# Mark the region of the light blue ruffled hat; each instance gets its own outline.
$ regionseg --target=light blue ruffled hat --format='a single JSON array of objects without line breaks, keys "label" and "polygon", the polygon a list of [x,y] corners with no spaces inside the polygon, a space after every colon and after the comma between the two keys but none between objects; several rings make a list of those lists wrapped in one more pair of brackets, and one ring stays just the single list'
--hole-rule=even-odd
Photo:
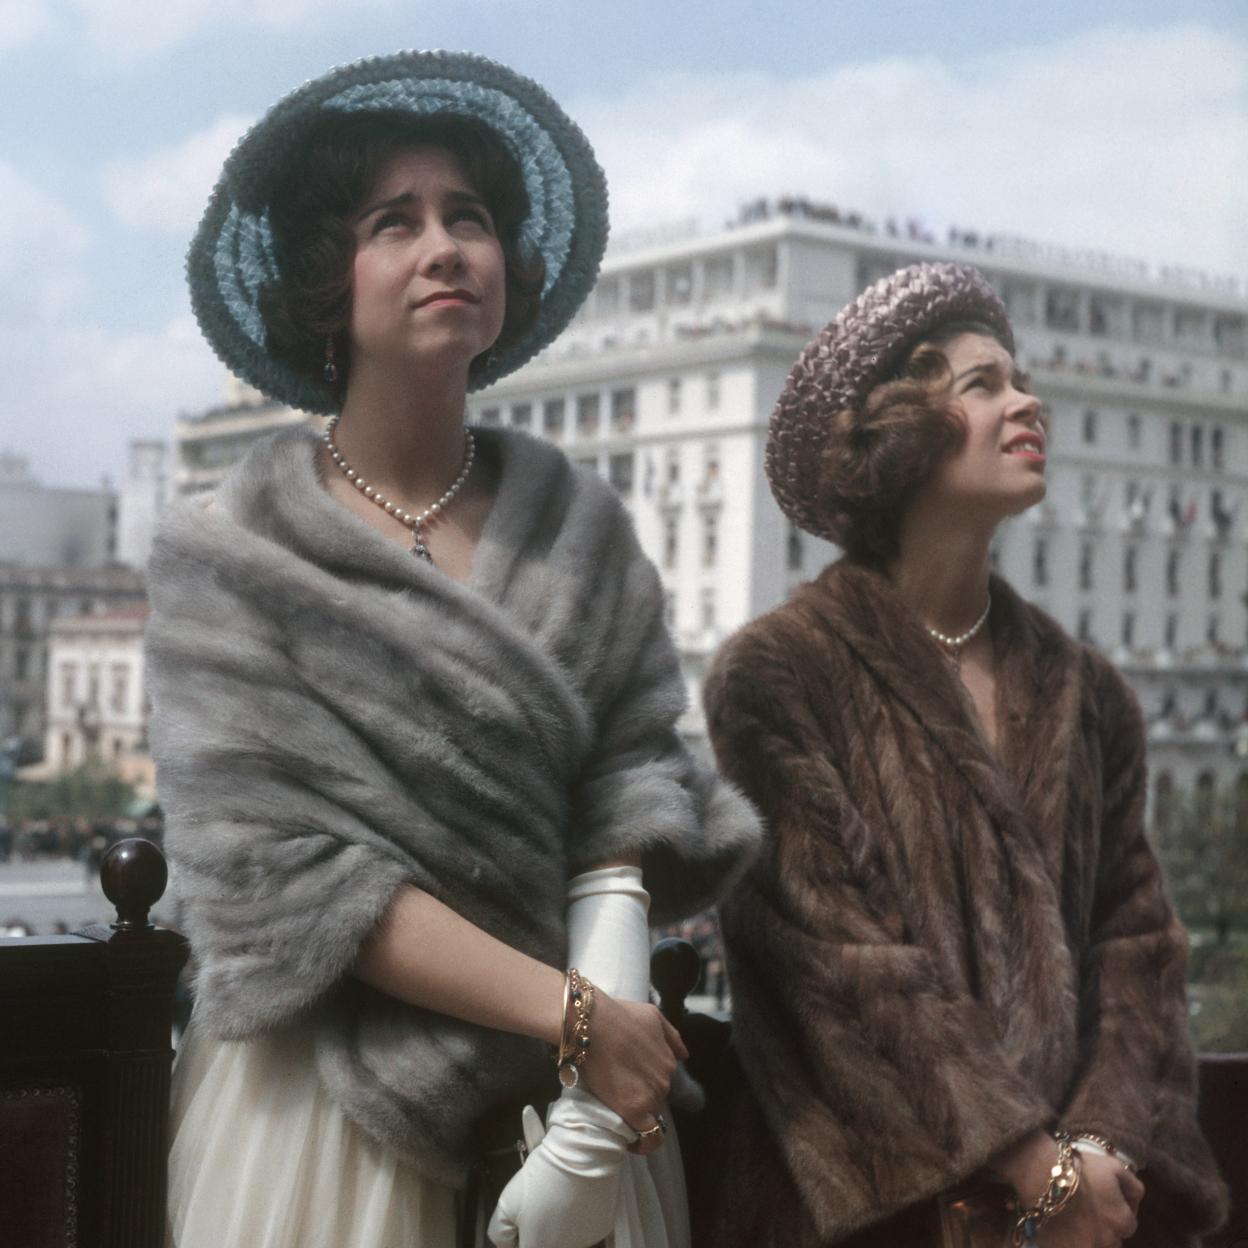
[{"label": "light blue ruffled hat", "polygon": [[521,228],[520,246],[529,255],[539,251],[545,261],[545,280],[535,325],[528,335],[491,355],[472,383],[476,390],[517,369],[556,338],[569,321],[595,282],[607,238],[607,193],[605,179],[584,134],[542,87],[497,62],[469,53],[407,51],[341,66],[287,95],[241,138],[227,159],[188,253],[187,268],[193,310],[213,350],[236,375],[279,401],[304,410],[328,414],[337,410],[337,401],[325,382],[292,369],[271,353],[258,304],[260,288],[278,278],[267,200],[286,156],[319,117],[330,112],[402,111],[417,116],[449,115],[472,117],[494,129],[519,162],[531,209]]}]

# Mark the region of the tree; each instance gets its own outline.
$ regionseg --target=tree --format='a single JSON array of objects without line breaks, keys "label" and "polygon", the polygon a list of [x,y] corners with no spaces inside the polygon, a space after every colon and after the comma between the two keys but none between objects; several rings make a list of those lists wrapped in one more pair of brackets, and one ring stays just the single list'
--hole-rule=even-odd
[{"label": "tree", "polygon": [[8,815],[12,820],[69,818],[110,819],[124,815],[132,805],[136,796],[135,789],[99,760],[91,760],[48,781],[38,782],[16,781],[9,790]]},{"label": "tree", "polygon": [[1165,795],[1166,810],[1157,812],[1156,831],[1159,855],[1169,881],[1171,894],[1182,918],[1189,927],[1212,928],[1219,948],[1226,945],[1234,928],[1248,927],[1248,781],[1243,777],[1233,790],[1217,791],[1211,772],[1201,776],[1194,791],[1172,790]]}]

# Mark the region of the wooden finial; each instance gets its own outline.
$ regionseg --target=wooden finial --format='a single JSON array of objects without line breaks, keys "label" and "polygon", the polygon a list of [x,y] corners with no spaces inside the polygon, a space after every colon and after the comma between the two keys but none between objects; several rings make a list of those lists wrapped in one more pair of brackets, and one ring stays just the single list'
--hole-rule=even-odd
[{"label": "wooden finial", "polygon": [[139,838],[127,838],[112,846],[106,854],[101,865],[100,878],[104,893],[117,909],[117,920],[110,926],[119,931],[144,931],[153,929],[148,917],[150,909],[164,893],[168,878],[167,864],[162,853],[152,842]]}]

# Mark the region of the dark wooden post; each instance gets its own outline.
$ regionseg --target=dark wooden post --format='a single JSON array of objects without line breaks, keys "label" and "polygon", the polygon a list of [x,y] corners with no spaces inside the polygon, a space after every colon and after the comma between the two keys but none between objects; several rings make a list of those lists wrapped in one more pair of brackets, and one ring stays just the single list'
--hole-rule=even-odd
[{"label": "dark wooden post", "polygon": [[0,1242],[29,1248],[161,1248],[164,1237],[168,1108],[173,990],[188,953],[186,940],[175,932],[153,928],[146,915],[165,890],[166,866],[159,850],[148,841],[122,841],[106,854],[101,874],[107,896],[117,905],[117,921],[69,936],[0,941],[0,1179]]}]

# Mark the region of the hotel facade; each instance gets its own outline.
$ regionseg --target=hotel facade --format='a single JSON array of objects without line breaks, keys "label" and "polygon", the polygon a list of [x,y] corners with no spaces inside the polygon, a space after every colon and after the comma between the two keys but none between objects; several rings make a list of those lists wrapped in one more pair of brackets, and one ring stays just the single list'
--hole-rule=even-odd
[{"label": "hotel facade", "polygon": [[[469,401],[471,423],[517,428],[559,444],[572,459],[609,479],[631,510],[641,542],[660,570],[691,697],[686,732],[701,736],[700,686],[710,658],[726,635],[774,605],[838,554],[834,547],[792,529],[771,498],[762,466],[768,418],[794,358],[813,333],[870,282],[908,263],[952,259],[975,264],[1002,295],[1017,333],[1019,359],[1052,415],[1047,500],[1002,528],[993,556],[1001,574],[1072,633],[1109,653],[1138,692],[1148,723],[1153,793],[1200,790],[1235,793],[1248,811],[1248,295],[1242,285],[1179,269],[1157,269],[1115,257],[953,231],[939,242],[916,227],[880,229],[805,200],[753,204],[734,226],[708,233],[685,229],[624,240],[609,254],[594,292],[569,329],[540,358]],[[253,436],[302,417],[237,387],[224,407],[178,424],[178,488],[183,493],[210,487]]]}]

